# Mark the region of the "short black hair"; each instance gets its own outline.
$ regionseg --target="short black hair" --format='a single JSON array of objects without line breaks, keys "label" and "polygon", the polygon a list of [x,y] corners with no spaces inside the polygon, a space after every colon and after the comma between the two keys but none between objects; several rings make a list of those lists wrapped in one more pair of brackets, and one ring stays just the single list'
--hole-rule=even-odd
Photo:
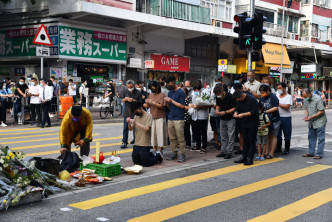
[{"label": "short black hair", "polygon": [[26,80],[25,77],[20,77],[20,80],[24,80],[25,81]]},{"label": "short black hair", "polygon": [[262,84],[264,85],[262,85],[259,87],[259,91],[265,92],[269,92],[267,91],[271,92],[271,90],[270,86],[266,85]]},{"label": "short black hair", "polygon": [[214,89],[213,93],[214,91],[214,94],[218,94],[223,92],[223,88],[221,83],[219,83],[215,85]]},{"label": "short black hair", "polygon": [[237,99],[242,97],[244,93],[240,90],[235,90],[233,94],[233,99]]},{"label": "short black hair", "polygon": [[189,92],[188,89],[185,87],[183,87],[182,89],[185,93],[185,94],[187,97]]},{"label": "short black hair", "polygon": [[142,103],[140,102],[132,102],[131,105],[131,111],[133,114],[136,110],[141,108],[142,107]]},{"label": "short black hair", "polygon": [[69,82],[73,82],[73,79],[69,79]]},{"label": "short black hair", "polygon": [[51,79],[55,80],[56,78],[53,76],[51,76]]},{"label": "short black hair", "polygon": [[159,93],[161,92],[161,87],[159,83],[160,82],[158,82],[154,80],[152,81],[148,84],[148,89],[152,90],[151,89],[151,87],[155,87],[156,88],[156,92]]},{"label": "short black hair", "polygon": [[215,82],[222,82],[223,79],[222,76],[218,75],[215,77]]},{"label": "short black hair", "polygon": [[41,78],[40,81],[45,81],[43,82],[47,83],[45,79],[46,78]]},{"label": "short black hair", "polygon": [[31,80],[36,81],[38,80],[35,78],[31,78]]},{"label": "short black hair", "polygon": [[234,90],[242,90],[243,89],[243,85],[240,83],[235,83],[233,87]]},{"label": "short black hair", "polygon": [[170,82],[176,83],[176,78],[175,77],[171,75],[172,76],[168,76],[165,80],[166,84],[168,84]]},{"label": "short black hair", "polygon": [[228,92],[228,85],[226,84],[221,85],[223,86],[223,90],[226,92]]},{"label": "short black hair", "polygon": [[195,89],[201,90],[202,86],[202,84],[200,80],[197,80],[193,82],[193,90],[197,90]]},{"label": "short black hair", "polygon": [[281,85],[283,87],[281,88],[286,88],[287,86],[285,82],[281,82],[277,84],[279,85],[277,86]]}]

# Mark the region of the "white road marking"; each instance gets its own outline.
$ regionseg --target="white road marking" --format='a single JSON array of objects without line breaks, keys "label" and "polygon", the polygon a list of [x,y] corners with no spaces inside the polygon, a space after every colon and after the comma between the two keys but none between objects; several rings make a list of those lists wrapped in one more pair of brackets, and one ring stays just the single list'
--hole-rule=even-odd
[{"label": "white road marking", "polygon": [[60,210],[65,211],[71,211],[73,209],[67,208],[60,208]]},{"label": "white road marking", "polygon": [[109,219],[102,217],[98,217],[100,218],[96,218],[97,220],[102,221],[108,221]]},{"label": "white road marking", "polygon": [[311,164],[314,162],[305,162]]}]

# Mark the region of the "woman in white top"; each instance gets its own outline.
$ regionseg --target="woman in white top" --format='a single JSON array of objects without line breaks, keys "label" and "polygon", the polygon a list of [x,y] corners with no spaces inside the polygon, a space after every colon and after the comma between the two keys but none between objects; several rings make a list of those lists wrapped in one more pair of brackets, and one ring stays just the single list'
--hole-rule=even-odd
[{"label": "woman in white top", "polygon": [[279,100],[279,107],[278,107],[280,115],[281,123],[279,131],[277,138],[277,151],[281,151],[282,143],[282,131],[284,135],[285,145],[285,150],[281,154],[285,155],[289,154],[291,139],[292,131],[292,121],[291,112],[292,100],[292,96],[287,93],[286,91],[287,85],[283,82],[282,82],[278,84],[277,89],[277,96]]}]

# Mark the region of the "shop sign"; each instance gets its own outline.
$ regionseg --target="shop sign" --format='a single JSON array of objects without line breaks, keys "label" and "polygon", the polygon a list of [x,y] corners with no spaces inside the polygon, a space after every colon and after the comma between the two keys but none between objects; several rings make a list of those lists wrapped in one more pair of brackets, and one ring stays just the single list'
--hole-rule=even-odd
[{"label": "shop sign", "polygon": [[15,76],[24,76],[25,74],[25,68],[15,68],[14,71]]},{"label": "shop sign", "polygon": [[126,61],[127,57],[127,35],[93,30],[83,29],[59,25],[59,55],[61,56],[80,57],[97,59],[110,60]]},{"label": "shop sign", "polygon": [[301,79],[305,79],[316,80],[317,78],[317,77],[316,73],[310,73],[306,74],[301,74]]},{"label": "shop sign", "polygon": [[236,65],[228,65],[227,68],[227,73],[231,73],[235,74],[236,72]]},{"label": "shop sign", "polygon": [[316,79],[319,80],[325,80],[325,76],[320,76]]},{"label": "shop sign", "polygon": [[51,67],[50,70],[50,76],[54,76],[58,78],[61,77],[62,77],[62,75],[61,68],[59,68]]},{"label": "shop sign", "polygon": [[316,72],[316,64],[313,64],[309,65],[301,65],[301,73],[312,73]]},{"label": "shop sign", "polygon": [[150,56],[151,60],[154,60],[154,68],[150,69],[153,70],[159,70],[172,71],[185,72],[189,72],[190,66],[190,59],[187,57],[169,56],[163,55],[151,54]]},{"label": "shop sign", "polygon": [[145,68],[154,68],[154,60],[146,60],[145,63]]},{"label": "shop sign", "polygon": [[281,68],[279,67],[270,67],[270,72],[268,73],[272,76],[280,76],[280,72]]},{"label": "shop sign", "polygon": [[142,60],[139,58],[130,58],[129,63],[129,67],[132,68],[141,68],[142,66]]}]

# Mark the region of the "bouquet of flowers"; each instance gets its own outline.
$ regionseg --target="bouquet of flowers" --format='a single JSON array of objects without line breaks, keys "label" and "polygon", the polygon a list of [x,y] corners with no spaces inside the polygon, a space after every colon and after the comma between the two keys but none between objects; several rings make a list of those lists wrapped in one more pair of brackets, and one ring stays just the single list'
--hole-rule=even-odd
[{"label": "bouquet of flowers", "polygon": [[25,158],[25,154],[21,152],[13,152],[7,147],[3,148],[0,144],[0,210],[5,208],[7,209],[10,204],[14,205],[19,202],[20,198],[31,192],[34,188],[39,187],[43,190],[42,196],[47,197],[48,193],[54,193],[61,192],[66,188],[60,185],[56,180],[56,176],[47,173],[39,170],[35,166],[35,162],[33,161],[28,162],[24,160]]},{"label": "bouquet of flowers", "polygon": [[199,96],[197,96],[194,100],[193,104],[195,105],[202,106],[209,106],[213,105],[213,99],[210,95],[203,93],[203,95]]}]

